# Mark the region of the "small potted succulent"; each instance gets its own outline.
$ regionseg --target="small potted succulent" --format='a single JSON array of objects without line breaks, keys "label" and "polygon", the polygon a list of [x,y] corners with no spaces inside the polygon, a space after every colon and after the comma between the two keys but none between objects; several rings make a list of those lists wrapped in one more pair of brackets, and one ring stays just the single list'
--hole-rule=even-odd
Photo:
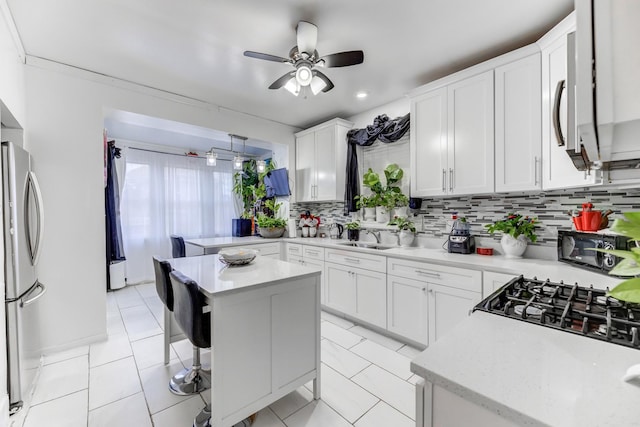
[{"label": "small potted succulent", "polygon": [[504,233],[500,243],[504,253],[507,258],[520,258],[526,249],[528,241],[534,242],[538,239],[535,233],[537,218],[532,218],[513,213],[509,213],[506,217],[491,224],[484,225],[491,234],[498,232]]},{"label": "small potted succulent", "polygon": [[359,241],[360,223],[357,221],[352,221],[354,222],[349,222],[345,224],[345,228],[347,229],[348,240],[353,241]]},{"label": "small potted succulent", "polygon": [[400,246],[407,247],[411,246],[414,240],[415,236],[416,229],[414,223],[406,217],[399,217],[395,216],[387,225],[394,225],[398,227],[399,233],[399,240]]},{"label": "small potted succulent", "polygon": [[364,209],[364,221],[375,221],[376,217],[376,213],[377,199],[374,195],[370,197],[365,196],[361,195],[355,196],[356,204],[356,209]]}]

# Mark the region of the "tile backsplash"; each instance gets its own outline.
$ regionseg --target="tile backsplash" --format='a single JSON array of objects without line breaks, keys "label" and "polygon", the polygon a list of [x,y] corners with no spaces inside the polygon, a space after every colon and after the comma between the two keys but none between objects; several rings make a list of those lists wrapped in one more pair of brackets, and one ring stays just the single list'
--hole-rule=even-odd
[{"label": "tile backsplash", "polygon": [[[514,212],[538,218],[540,222],[540,227],[537,232],[539,241],[531,245],[551,247],[556,245],[557,230],[561,229],[572,230],[572,222],[567,212],[572,209],[581,209],[582,203],[590,201],[597,210],[611,209],[615,212],[608,218],[613,219],[620,217],[623,211],[640,210],[640,190],[596,190],[592,189],[582,190],[573,189],[531,194],[501,194],[440,198],[424,198],[420,211],[414,211],[414,222],[420,227],[422,223],[420,216],[424,217],[424,232],[426,237],[440,237],[446,234],[446,221],[450,219],[453,213],[457,213],[458,217],[466,217],[474,235],[499,241],[500,235],[489,236],[484,226],[510,212]],[[332,218],[338,222],[347,222],[350,218],[343,216],[343,202],[320,202],[318,203],[293,203],[290,208],[290,217],[297,218],[307,210],[324,218]]]}]

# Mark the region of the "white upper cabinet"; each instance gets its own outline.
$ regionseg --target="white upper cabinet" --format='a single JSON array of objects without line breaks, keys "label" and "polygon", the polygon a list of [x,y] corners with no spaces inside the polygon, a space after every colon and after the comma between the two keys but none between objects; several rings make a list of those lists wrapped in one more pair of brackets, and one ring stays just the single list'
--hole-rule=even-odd
[{"label": "white upper cabinet", "polygon": [[494,90],[493,71],[488,71],[479,75],[465,79],[448,86],[448,138],[447,147],[448,169],[448,180],[447,185],[449,194],[459,195],[485,193],[494,192]]},{"label": "white upper cabinet", "polygon": [[410,181],[412,197],[421,196],[446,194],[446,178],[443,172],[447,167],[447,88],[443,87],[424,94],[412,100],[411,104],[410,141],[411,177]]},{"label": "white upper cabinet", "polygon": [[496,192],[541,190],[542,177],[541,100],[541,56],[538,51],[531,55],[496,68],[495,75],[495,186]]},{"label": "white upper cabinet", "polygon": [[462,78],[447,85],[416,96],[411,101],[411,112],[412,116],[410,145],[411,157],[411,197],[489,193],[494,191],[494,117],[493,94],[493,69],[467,78]]},{"label": "white upper cabinet", "polygon": [[295,189],[296,201],[301,202],[342,200],[344,196],[347,145],[346,134],[353,124],[341,119],[335,119],[306,130],[296,133],[296,178]]},{"label": "white upper cabinet", "polygon": [[566,151],[563,140],[571,135],[575,137],[575,128],[571,133],[568,127],[567,90],[566,86],[567,74],[567,34],[575,30],[575,15],[572,13],[537,42],[541,49],[542,113],[542,143],[543,169],[542,186],[544,190],[567,188],[593,185],[599,183],[599,175],[593,171],[589,174],[584,171],[578,171]]}]

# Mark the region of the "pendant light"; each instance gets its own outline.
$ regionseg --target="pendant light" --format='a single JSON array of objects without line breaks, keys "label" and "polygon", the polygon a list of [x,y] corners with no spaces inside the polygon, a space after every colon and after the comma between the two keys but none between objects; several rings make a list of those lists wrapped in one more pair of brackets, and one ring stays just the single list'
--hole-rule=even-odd
[{"label": "pendant light", "polygon": [[262,173],[265,171],[266,167],[266,162],[263,160],[257,160],[256,163],[256,168],[258,173]]},{"label": "pendant light", "polygon": [[213,147],[212,146],[209,152],[208,150],[205,154],[206,158],[206,165],[209,166],[216,166],[217,162],[217,158],[218,156]]},{"label": "pendant light", "polygon": [[[244,157],[237,153],[233,160],[233,169],[236,170],[242,170],[243,168]],[[245,143],[247,138],[238,136],[237,135],[229,134],[229,135],[231,139],[231,151],[233,151],[233,138],[235,137],[243,140],[243,155],[245,151]]]}]

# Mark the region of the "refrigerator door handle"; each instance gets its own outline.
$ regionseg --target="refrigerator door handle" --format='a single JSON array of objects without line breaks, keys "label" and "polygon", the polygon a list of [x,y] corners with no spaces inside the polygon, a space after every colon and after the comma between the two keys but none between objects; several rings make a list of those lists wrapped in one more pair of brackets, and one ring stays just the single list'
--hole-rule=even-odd
[{"label": "refrigerator door handle", "polygon": [[34,247],[31,246],[31,227],[30,225],[29,198],[25,196],[25,230],[31,258],[32,265],[36,266],[41,252],[41,246],[44,230],[44,215],[41,190],[36,175],[30,170],[27,178],[29,191],[33,192],[37,217],[37,232]]},{"label": "refrigerator door handle", "polygon": [[[41,283],[36,281],[36,285],[31,288],[20,300],[20,307],[26,306],[34,302],[45,294],[47,288]],[[36,291],[36,289],[42,289],[36,295],[30,298],[28,297]]]}]

